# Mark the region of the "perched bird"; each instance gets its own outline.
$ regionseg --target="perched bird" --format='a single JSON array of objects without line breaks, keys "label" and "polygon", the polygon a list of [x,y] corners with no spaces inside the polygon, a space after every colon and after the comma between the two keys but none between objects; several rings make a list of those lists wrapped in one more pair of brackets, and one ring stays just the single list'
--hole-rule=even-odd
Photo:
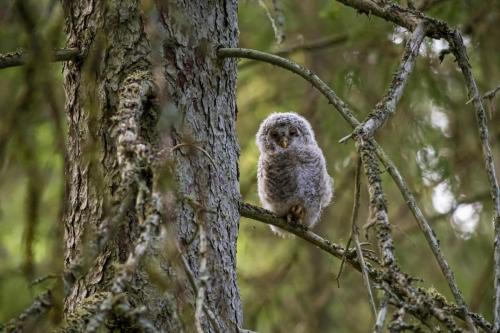
[{"label": "perched bird", "polygon": [[[328,175],[323,154],[317,143],[311,126],[305,118],[295,113],[273,113],[262,122],[256,136],[256,140],[260,153],[257,176],[258,180],[258,192],[263,207],[281,216],[285,217],[289,223],[297,223],[312,227],[317,223],[322,211],[331,201],[333,189],[333,179]],[[271,226],[272,231],[281,236],[284,234],[278,228]]]}]

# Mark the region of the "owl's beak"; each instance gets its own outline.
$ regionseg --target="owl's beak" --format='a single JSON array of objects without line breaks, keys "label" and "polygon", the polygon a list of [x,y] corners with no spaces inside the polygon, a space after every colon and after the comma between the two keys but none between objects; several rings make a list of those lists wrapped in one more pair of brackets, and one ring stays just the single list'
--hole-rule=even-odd
[{"label": "owl's beak", "polygon": [[288,139],[286,137],[282,137],[279,142],[280,146],[283,148],[287,148],[288,146]]}]

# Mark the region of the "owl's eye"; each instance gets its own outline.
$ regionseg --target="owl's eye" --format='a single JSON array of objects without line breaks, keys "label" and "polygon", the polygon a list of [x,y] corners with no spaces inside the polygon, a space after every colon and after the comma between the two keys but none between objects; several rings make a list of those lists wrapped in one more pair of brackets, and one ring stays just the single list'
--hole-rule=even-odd
[{"label": "owl's eye", "polygon": [[273,139],[277,139],[278,137],[278,133],[274,131],[273,130],[270,134],[270,135]]},{"label": "owl's eye", "polygon": [[292,136],[298,136],[298,132],[297,129],[293,128],[291,130],[290,128],[289,134]]}]

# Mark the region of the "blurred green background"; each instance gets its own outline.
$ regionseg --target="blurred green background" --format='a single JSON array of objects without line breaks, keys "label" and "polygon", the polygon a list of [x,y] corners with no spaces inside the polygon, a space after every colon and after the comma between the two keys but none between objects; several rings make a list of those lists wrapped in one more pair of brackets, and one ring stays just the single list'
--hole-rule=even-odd
[{"label": "blurred green background", "polygon": [[[377,134],[377,139],[401,171],[434,229],[471,309],[491,320],[493,255],[492,209],[473,109],[468,100],[462,77],[452,56],[439,60],[439,52],[447,48],[446,42],[426,39],[406,90],[395,115]],[[63,159],[59,144],[65,122],[61,64],[52,64],[41,69],[30,66],[0,70],[0,323],[24,310],[38,293],[51,285],[51,279],[32,285],[33,280],[59,273],[62,262],[60,225]],[[298,238],[280,239],[273,235],[267,225],[242,218],[238,243],[238,274],[244,308],[245,328],[263,332],[365,332],[371,329],[373,320],[360,274],[347,266],[337,286],[336,278],[340,262]],[[271,52],[277,52],[333,36],[337,41],[321,48],[291,52],[287,56],[317,73],[363,119],[383,95],[399,63],[408,33],[383,20],[359,13],[334,1],[280,0],[285,22],[285,39],[279,46],[262,2],[266,4],[279,27],[279,15],[273,12],[272,1],[242,1],[239,10],[240,46]],[[349,237],[356,155],[353,143],[338,144],[338,140],[350,133],[350,127],[311,85],[298,76],[266,64],[252,63],[241,60],[238,77],[238,132],[241,149],[240,166],[242,198],[259,205],[256,188],[256,167],[258,156],[255,137],[259,124],[270,112],[295,111],[305,116],[311,123],[328,162],[328,170],[335,180],[335,199],[314,231],[344,246]],[[460,28],[464,33],[469,55],[480,91],[484,93],[500,85],[500,2],[493,0],[414,1],[417,6],[428,2],[427,13]],[[383,172],[383,185],[386,193],[398,260],[405,271],[423,279],[421,286],[435,289],[450,299],[450,293],[427,245],[404,201],[389,175]],[[0,53],[30,48],[30,40],[9,0],[0,3]],[[52,47],[64,47],[62,12],[58,2],[45,0],[37,3],[38,31]],[[499,172],[500,148],[500,116],[498,99],[484,102],[489,114],[490,136]],[[363,225],[367,218],[367,193],[363,186],[359,222]],[[152,9],[151,1],[144,1],[144,11]],[[372,234],[367,241],[376,242]]]}]

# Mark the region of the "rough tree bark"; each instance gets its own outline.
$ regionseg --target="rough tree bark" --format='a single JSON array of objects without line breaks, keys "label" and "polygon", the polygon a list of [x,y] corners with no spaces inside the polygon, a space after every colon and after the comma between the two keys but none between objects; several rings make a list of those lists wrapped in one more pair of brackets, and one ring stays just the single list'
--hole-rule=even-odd
[{"label": "rough tree bark", "polygon": [[[239,151],[235,131],[236,110],[235,101],[236,66],[233,60],[217,61],[216,51],[218,47],[235,47],[238,39],[236,1],[180,1],[158,2],[161,23],[164,29],[162,37],[163,52],[162,61],[167,89],[158,93],[166,95],[167,105],[153,107],[154,103],[141,97],[138,103],[124,98],[125,94],[142,92],[142,86],[148,86],[152,70],[149,41],[145,33],[138,1],[106,1],[64,0],[63,4],[66,22],[67,46],[79,49],[82,57],[65,65],[66,114],[69,127],[66,176],[68,203],[65,215],[65,318],[77,318],[73,328],[80,329],[86,322],[78,319],[94,300],[100,301],[112,287],[119,265],[125,263],[137,240],[145,214],[138,209],[140,193],[153,193],[158,176],[149,165],[126,174],[123,169],[124,163],[135,151],[119,148],[132,132],[151,155],[159,148],[156,121],[159,111],[167,109],[172,121],[169,133],[159,133],[169,137],[173,159],[173,177],[175,181],[175,200],[166,216],[175,216],[175,237],[195,277],[206,285],[205,307],[213,311],[216,323],[202,319],[205,331],[233,331],[241,325],[242,318],[239,292],[236,281],[236,242],[239,218],[238,208],[239,196],[237,164]],[[126,288],[127,301],[134,307],[145,305],[145,317],[159,330],[180,331],[183,327],[179,314],[181,305],[172,303],[173,290],[163,294],[156,286],[145,265],[139,265]],[[200,256],[197,224],[204,224],[208,241],[206,251],[207,269],[202,279],[199,275]],[[153,253],[165,276],[175,275],[172,262],[164,255]],[[126,128],[118,141],[116,133],[118,121],[137,122],[137,128]],[[125,119],[121,109],[131,113]],[[96,316],[91,311],[84,316]]]},{"label": "rough tree bark", "polygon": [[235,98],[236,76],[236,60],[217,60],[217,48],[237,45],[238,38],[237,15],[237,0],[229,1],[157,1],[164,33],[163,39],[163,53],[165,64],[167,98],[177,115],[171,137],[174,147],[186,146],[173,150],[176,168],[177,196],[182,203],[177,205],[175,218],[179,227],[177,232],[180,244],[186,252],[189,264],[196,276],[199,272],[198,240],[190,243],[197,231],[197,223],[203,224],[207,232],[208,242],[206,257],[208,261],[208,285],[207,296],[208,306],[216,312],[222,332],[231,331],[240,326],[242,321],[239,291],[236,281],[236,243],[239,219],[239,183],[238,166],[239,148],[236,138],[236,102]]}]

